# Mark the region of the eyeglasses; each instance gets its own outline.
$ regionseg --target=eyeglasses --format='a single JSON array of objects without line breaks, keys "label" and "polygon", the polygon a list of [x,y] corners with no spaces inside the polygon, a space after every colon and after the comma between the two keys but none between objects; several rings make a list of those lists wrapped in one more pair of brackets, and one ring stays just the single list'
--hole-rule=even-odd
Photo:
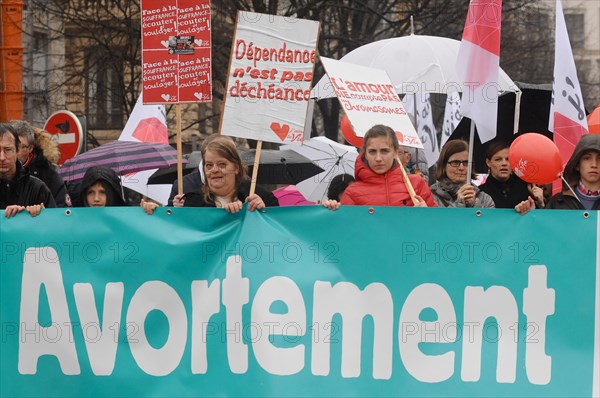
[{"label": "eyeglasses", "polygon": [[458,160],[454,160],[452,161],[448,161],[447,163],[451,166],[457,168],[461,165],[465,167],[467,167],[469,163],[468,160],[462,160],[464,161]]},{"label": "eyeglasses", "polygon": [[226,169],[228,165],[228,163],[217,163],[215,164],[211,163],[207,163],[203,165],[206,172],[210,171],[214,168],[216,168],[222,170],[222,171]]},{"label": "eyeglasses", "polygon": [[14,147],[6,147],[4,148],[0,148],[0,152],[3,152],[6,156],[11,155],[15,153],[16,151]]}]

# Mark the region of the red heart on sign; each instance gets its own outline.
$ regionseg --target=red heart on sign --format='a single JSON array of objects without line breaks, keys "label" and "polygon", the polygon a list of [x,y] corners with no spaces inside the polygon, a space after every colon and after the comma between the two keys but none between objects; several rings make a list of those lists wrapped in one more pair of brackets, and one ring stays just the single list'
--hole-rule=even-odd
[{"label": "red heart on sign", "polygon": [[283,124],[285,125],[281,126],[278,122],[272,122],[270,126],[270,127],[275,134],[282,140],[280,141],[284,141],[288,134],[291,126]]}]

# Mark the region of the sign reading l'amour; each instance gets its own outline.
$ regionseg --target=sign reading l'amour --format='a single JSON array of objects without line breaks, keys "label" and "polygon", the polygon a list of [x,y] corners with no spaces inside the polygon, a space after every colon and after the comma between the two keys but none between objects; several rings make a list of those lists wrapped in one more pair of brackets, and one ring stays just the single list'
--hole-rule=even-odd
[{"label": "sign reading l'amour", "polygon": [[419,148],[423,148],[421,141],[395,90],[395,88],[386,72],[382,70],[330,59],[324,57],[320,57],[342,108],[348,117],[357,136],[363,137],[372,126],[379,124],[389,126],[396,132],[401,145]]}]

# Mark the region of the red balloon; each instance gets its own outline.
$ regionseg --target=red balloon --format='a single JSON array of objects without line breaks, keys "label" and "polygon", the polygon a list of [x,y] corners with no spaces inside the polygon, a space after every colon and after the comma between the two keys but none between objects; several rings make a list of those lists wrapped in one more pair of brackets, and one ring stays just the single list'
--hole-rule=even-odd
[{"label": "red balloon", "polygon": [[548,184],[560,177],[563,171],[560,153],[554,142],[542,134],[534,133],[526,133],[515,139],[511,145],[509,151],[509,160],[510,166],[514,173],[523,180],[529,183],[538,184]]},{"label": "red balloon", "polygon": [[[343,135],[347,142],[359,149],[363,147],[363,138],[356,135],[350,122],[346,114],[343,115],[340,125],[340,129]],[[396,131],[396,134],[401,145],[404,143],[404,136],[400,131]]]},{"label": "red balloon", "polygon": [[356,147],[362,148],[363,144],[363,138],[356,135],[350,122],[347,116],[345,113],[341,120],[340,127],[343,135],[347,142]]}]

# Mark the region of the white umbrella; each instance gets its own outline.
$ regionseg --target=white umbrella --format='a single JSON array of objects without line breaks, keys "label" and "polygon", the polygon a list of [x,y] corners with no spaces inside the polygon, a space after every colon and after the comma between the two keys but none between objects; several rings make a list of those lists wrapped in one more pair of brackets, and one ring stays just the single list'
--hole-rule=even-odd
[{"label": "white umbrella", "polygon": [[[442,37],[419,35],[410,35],[402,37],[381,40],[364,45],[350,52],[339,60],[345,62],[382,69],[386,71],[399,94],[420,92],[439,93],[447,93],[453,91],[461,91],[460,81],[456,73],[456,65],[460,45],[460,41]],[[321,99],[335,97],[334,91],[326,74],[311,91],[311,98]],[[519,90],[514,83],[501,68],[499,78],[499,92],[505,91],[518,92]]]},{"label": "white umbrella", "polygon": [[308,158],[324,170],[322,173],[296,184],[296,188],[300,191],[307,200],[315,202],[323,201],[327,199],[327,190],[332,179],[339,174],[347,174],[354,175],[354,165],[358,152],[355,147],[340,144],[325,137],[316,137],[305,141],[302,145],[282,145],[279,149],[290,149]]}]

